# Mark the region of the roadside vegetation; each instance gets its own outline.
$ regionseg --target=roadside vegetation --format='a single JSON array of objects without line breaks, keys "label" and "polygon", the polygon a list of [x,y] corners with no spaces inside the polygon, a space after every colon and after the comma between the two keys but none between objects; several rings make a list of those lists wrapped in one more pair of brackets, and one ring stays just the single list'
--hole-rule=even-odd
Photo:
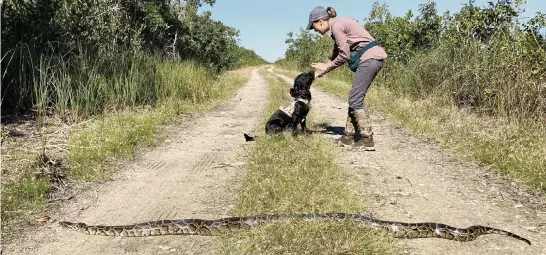
[{"label": "roadside vegetation", "polygon": [[[439,142],[445,147],[489,166],[495,171],[505,175],[535,190],[546,194],[546,88],[546,15],[538,12],[524,23],[520,23],[524,4],[520,1],[499,0],[484,6],[476,6],[472,0],[458,12],[439,15],[433,2],[421,5],[418,15],[408,12],[404,17],[396,17],[389,12],[388,6],[376,4],[363,24],[390,55],[366,99],[370,106],[386,114],[392,119],[413,130]],[[310,63],[326,61],[330,56],[333,42],[330,38],[318,36],[301,30],[297,35],[289,34],[288,47],[284,58],[276,63],[277,67],[289,70],[310,70]],[[340,68],[320,79],[316,83],[345,99],[350,89],[353,74],[346,68]]]},{"label": "roadside vegetation", "polygon": [[13,0],[2,3],[2,199],[2,237],[13,233],[39,215],[54,201],[63,201],[59,191],[67,191],[76,183],[108,180],[117,162],[133,157],[140,147],[155,144],[161,136],[163,126],[171,124],[179,116],[209,109],[218,101],[227,99],[248,80],[250,69],[244,67],[260,65],[267,63],[253,52],[237,44],[238,30],[210,18],[210,13],[198,14],[197,9],[204,4],[214,4],[215,0],[183,1],[180,5],[169,1],[109,1],[103,0],[87,2],[58,0],[48,1]]},{"label": "roadside vegetation", "polygon": [[[349,180],[335,158],[336,152],[327,138],[319,135],[293,137],[288,133],[277,136],[267,136],[262,132],[249,153],[249,169],[237,202],[236,214],[241,216],[277,213],[291,213],[362,212],[362,208],[358,205],[357,200],[347,184]],[[250,231],[222,237],[218,246],[219,254],[387,254],[396,254],[396,249],[393,240],[383,233],[360,227],[354,222],[309,222],[294,220],[281,223],[277,223]],[[288,103],[290,99],[288,91],[291,85],[280,78],[266,71],[261,71],[261,75],[265,78],[270,90],[270,95],[267,112],[273,112],[281,105]],[[311,129],[321,123],[308,123]],[[263,126],[269,116],[265,117],[259,126]]]}]

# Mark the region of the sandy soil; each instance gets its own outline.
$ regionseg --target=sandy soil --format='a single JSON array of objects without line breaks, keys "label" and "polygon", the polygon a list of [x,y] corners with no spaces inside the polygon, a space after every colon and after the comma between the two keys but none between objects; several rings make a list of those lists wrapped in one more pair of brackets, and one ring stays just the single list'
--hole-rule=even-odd
[{"label": "sandy soil", "polygon": [[[366,213],[380,219],[408,222],[439,222],[457,227],[465,228],[472,225],[482,225],[503,229],[527,238],[533,243],[530,247],[522,241],[499,235],[489,235],[483,236],[472,242],[463,243],[440,239],[401,240],[402,244],[408,254],[546,254],[546,199],[542,196],[536,196],[527,193],[509,181],[505,180],[484,167],[480,167],[467,159],[454,157],[438,146],[414,135],[401,128],[377,112],[372,114],[372,122],[377,150],[373,152],[344,150],[340,157],[340,161],[352,179],[350,184],[358,194],[363,194],[361,203],[368,209]],[[313,119],[308,120],[315,123],[327,123],[333,127],[344,127],[348,105],[346,100],[321,90],[318,86],[312,86]],[[277,74],[291,84],[293,79]],[[320,78],[314,82],[320,84]]]},{"label": "sandy soil", "polygon": [[[209,112],[188,119],[181,125],[172,130],[173,136],[132,163],[119,170],[113,181],[82,194],[62,208],[56,215],[52,215],[53,219],[83,222],[90,224],[109,224],[121,225],[168,218],[212,218],[232,216],[237,191],[245,174],[245,156],[243,132],[251,132],[263,117],[264,109],[263,99],[267,98],[268,88],[257,69],[251,71],[250,81],[240,89],[232,99]],[[118,238],[98,236],[90,236],[60,228],[57,224],[47,224],[29,231],[11,243],[4,246],[3,254],[212,254],[214,247],[214,238],[190,236],[168,236],[133,238]]]}]

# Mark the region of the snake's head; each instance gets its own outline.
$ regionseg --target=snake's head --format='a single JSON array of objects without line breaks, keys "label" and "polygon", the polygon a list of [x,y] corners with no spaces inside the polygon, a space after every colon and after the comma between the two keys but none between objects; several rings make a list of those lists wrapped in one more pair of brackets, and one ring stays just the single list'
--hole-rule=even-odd
[{"label": "snake's head", "polygon": [[87,225],[83,223],[76,223],[64,221],[60,221],[59,224],[61,227],[72,230],[79,230],[86,227]]}]

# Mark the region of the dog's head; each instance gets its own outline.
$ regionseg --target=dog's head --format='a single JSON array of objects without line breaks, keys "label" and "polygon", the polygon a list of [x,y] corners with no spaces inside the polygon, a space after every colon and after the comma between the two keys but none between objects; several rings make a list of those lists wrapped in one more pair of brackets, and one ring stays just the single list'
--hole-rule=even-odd
[{"label": "dog's head", "polygon": [[297,97],[308,95],[309,99],[310,97],[310,93],[309,88],[310,90],[311,85],[315,78],[315,74],[314,70],[309,72],[305,72],[300,74],[295,78],[293,88],[290,89],[290,94],[291,96],[296,98]]}]

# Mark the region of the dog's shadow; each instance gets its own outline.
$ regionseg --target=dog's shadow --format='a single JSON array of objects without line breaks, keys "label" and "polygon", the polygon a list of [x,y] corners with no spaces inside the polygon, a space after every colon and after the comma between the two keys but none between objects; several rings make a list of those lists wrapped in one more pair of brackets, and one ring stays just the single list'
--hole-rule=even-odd
[{"label": "dog's shadow", "polygon": [[326,129],[322,131],[322,133],[336,135],[343,135],[345,130],[345,127],[333,126],[329,126],[325,128]]},{"label": "dog's shadow", "polygon": [[343,135],[344,133],[345,128],[344,127],[336,126],[331,126],[327,123],[320,123],[316,125],[313,126],[317,128],[317,130],[313,130],[309,129],[308,132],[311,133],[320,133],[330,135]]},{"label": "dog's shadow", "polygon": [[[339,135],[343,135],[344,133],[345,128],[343,127],[335,126],[331,126],[327,123],[319,123],[312,126],[317,129],[316,130],[312,129],[307,129],[305,133],[296,132],[297,135],[314,134],[323,134],[331,136]],[[254,141],[258,137],[256,136],[251,136],[245,133],[244,136],[246,142]]]}]

